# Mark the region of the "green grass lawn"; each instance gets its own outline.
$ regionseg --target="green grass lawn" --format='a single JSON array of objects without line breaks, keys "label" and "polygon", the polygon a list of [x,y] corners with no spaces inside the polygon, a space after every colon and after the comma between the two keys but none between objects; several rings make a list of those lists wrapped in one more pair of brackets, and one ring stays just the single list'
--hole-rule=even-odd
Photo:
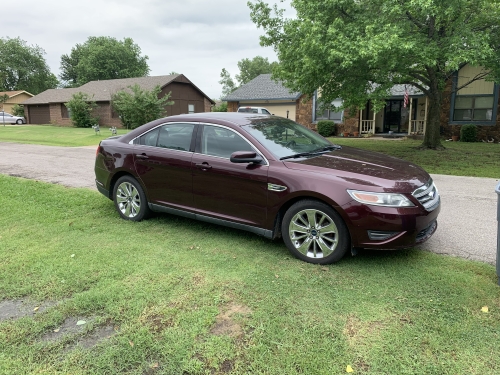
[{"label": "green grass lawn", "polygon": [[[85,128],[67,127],[47,125],[18,125],[14,126],[0,126],[0,142],[7,142],[31,144],[37,144],[55,146],[66,146],[70,147],[99,145],[100,140],[112,136],[109,128],[100,127],[100,134],[96,134],[93,128]],[[125,134],[129,130],[123,129],[117,129],[117,135]]]},{"label": "green grass lawn", "polygon": [[448,175],[482,177],[500,178],[500,144],[478,142],[474,143],[454,142],[442,142],[445,149],[440,151],[432,150],[421,150],[417,149],[423,141],[406,139],[392,140],[385,140],[369,138],[348,138],[336,137],[329,139],[334,143],[380,152],[412,162],[424,168],[427,172],[431,173]]},{"label": "green grass lawn", "polygon": [[[430,173],[450,175],[499,178],[500,174],[500,144],[483,143],[443,142],[446,149],[441,151],[427,150],[423,151],[416,148],[422,143],[419,141],[406,139],[402,140],[377,140],[366,138],[349,139],[341,138],[330,138],[335,143],[380,152],[413,162],[421,166]],[[0,142],[11,142],[61,146],[85,146],[98,145],[99,141],[111,135],[109,128],[101,128],[101,134],[96,136],[93,129],[83,128],[31,125],[27,126],[12,126],[0,127]],[[118,135],[127,133],[126,129],[118,129]]]},{"label": "green grass lawn", "polygon": [[[358,374],[500,374],[500,292],[494,266],[415,250],[388,252],[362,252],[356,257],[347,256],[340,263],[329,266],[315,266],[292,258],[281,241],[272,241],[244,232],[166,215],[138,223],[120,220],[111,202],[98,193],[87,189],[74,189],[0,175],[0,297],[1,303],[24,301],[34,315],[0,322],[0,374],[344,374],[348,365]],[[486,305],[489,312],[480,311]]]}]

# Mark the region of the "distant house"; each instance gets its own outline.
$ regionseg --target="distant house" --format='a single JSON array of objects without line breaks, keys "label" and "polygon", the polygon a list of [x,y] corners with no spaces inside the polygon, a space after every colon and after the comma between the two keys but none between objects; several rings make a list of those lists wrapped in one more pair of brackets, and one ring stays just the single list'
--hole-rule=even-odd
[{"label": "distant house", "polygon": [[17,104],[21,104],[26,100],[34,96],[30,93],[26,91],[22,90],[18,91],[10,91],[0,92],[0,96],[2,96],[6,95],[9,97],[5,102],[1,103],[0,104],[0,111],[4,111],[10,113],[12,113],[12,107]]},{"label": "distant house", "polygon": [[330,119],[336,122],[342,122],[343,116],[343,112],[326,111],[320,111],[320,102],[316,94],[311,99],[307,99],[306,96],[299,92],[292,92],[280,83],[275,81],[271,78],[271,74],[262,74],[260,75],[222,99],[228,102],[228,112],[236,112],[239,107],[243,106],[266,107],[271,113],[282,117],[289,118],[309,128],[315,128],[317,121],[323,119]]},{"label": "distant house", "polygon": [[161,89],[160,98],[171,92],[170,100],[175,103],[165,107],[168,116],[177,114],[190,113],[209,112],[214,102],[181,73],[173,75],[132,78],[97,81],[91,81],[77,88],[57,89],[49,89],[23,102],[25,109],[25,116],[29,124],[45,124],[72,125],[70,115],[65,105],[71,99],[73,94],[80,92],[89,94],[98,105],[95,112],[99,117],[99,124],[107,126],[121,126],[120,119],[111,106],[112,95],[137,83],[142,89],[150,90],[159,85]]},{"label": "distant house", "polygon": [[[466,65],[454,74],[453,78],[449,81],[443,96],[440,119],[441,133],[448,138],[454,133],[458,133],[461,125],[470,124],[476,125],[478,129],[478,139],[492,139],[500,143],[500,107],[499,84],[494,82],[482,79],[467,83],[475,77],[480,76],[483,72],[483,68]],[[429,101],[425,94],[413,86],[395,85],[391,90],[391,96],[386,99],[386,104],[382,110],[374,112],[370,102],[366,104],[365,108],[358,110],[356,115],[350,118],[346,118],[343,125],[344,130],[352,132],[357,130],[361,133],[386,133],[390,132],[405,134],[425,134]],[[405,90],[409,98],[406,108],[404,104]]]}]

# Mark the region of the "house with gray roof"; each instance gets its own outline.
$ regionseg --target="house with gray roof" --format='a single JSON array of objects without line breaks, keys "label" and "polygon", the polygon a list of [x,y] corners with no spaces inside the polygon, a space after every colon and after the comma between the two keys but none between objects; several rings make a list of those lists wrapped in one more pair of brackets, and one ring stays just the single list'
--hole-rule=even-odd
[{"label": "house with gray roof", "polygon": [[[365,106],[356,110],[353,116],[349,116],[349,111],[324,110],[321,104],[321,98],[316,91],[311,99],[298,92],[291,92],[281,84],[273,80],[270,74],[262,74],[221,100],[228,101],[228,111],[236,111],[242,106],[266,107],[273,114],[291,119],[307,127],[314,129],[318,120],[327,119],[336,121],[338,133],[359,134],[386,134],[390,132],[402,134],[425,134],[430,101],[422,91],[411,85],[394,85],[391,89],[384,108],[375,112],[371,102],[367,102]],[[480,79],[476,81],[472,78],[482,74],[482,67],[467,65],[458,70],[448,83],[447,96],[443,101],[441,112],[441,131],[447,138],[459,133],[461,125],[474,123],[478,128],[478,139],[500,142],[500,83]],[[342,100],[338,99],[332,103],[337,108],[342,105]]]},{"label": "house with gray roof", "polygon": [[170,98],[174,103],[165,107],[167,116],[185,113],[209,112],[214,102],[181,73],[172,75],[106,80],[89,82],[77,88],[55,89],[49,89],[23,102],[27,122],[31,124],[46,124],[71,125],[71,120],[65,104],[70,100],[75,93],[82,92],[90,95],[98,106],[95,110],[95,114],[99,116],[99,125],[121,127],[119,116],[113,111],[111,104],[113,95],[119,91],[126,90],[137,83],[142,89],[149,91],[160,85],[161,90],[159,98],[171,93]]},{"label": "house with gray roof", "polygon": [[256,107],[265,107],[270,112],[275,115],[291,119],[309,128],[315,128],[317,121],[323,119],[330,119],[338,123],[342,122],[343,112],[325,111],[319,109],[319,101],[316,94],[312,98],[308,98],[300,92],[292,92],[282,84],[272,79],[270,74],[261,74],[222,99],[228,102],[228,111],[237,111],[239,107],[247,106]]}]

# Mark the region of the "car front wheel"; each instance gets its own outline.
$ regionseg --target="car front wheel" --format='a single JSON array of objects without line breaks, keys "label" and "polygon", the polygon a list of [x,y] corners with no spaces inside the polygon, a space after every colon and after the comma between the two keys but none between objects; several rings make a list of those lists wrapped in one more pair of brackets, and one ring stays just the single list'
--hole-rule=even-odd
[{"label": "car front wheel", "polygon": [[350,240],[348,229],[340,216],[333,208],[319,201],[307,200],[302,200],[291,206],[285,214],[282,223],[282,235],[285,243],[291,253],[296,257],[309,263],[322,264],[327,264],[335,262],[341,259],[345,254],[349,248]]},{"label": "car front wheel", "polygon": [[19,119],[15,122],[19,125],[23,124],[23,120]]},{"label": "car front wheel", "polygon": [[114,187],[113,195],[115,206],[118,212],[123,219],[134,221],[140,221],[148,217],[150,213],[150,211],[145,194],[141,186],[137,180],[130,176],[124,176],[119,178]]}]

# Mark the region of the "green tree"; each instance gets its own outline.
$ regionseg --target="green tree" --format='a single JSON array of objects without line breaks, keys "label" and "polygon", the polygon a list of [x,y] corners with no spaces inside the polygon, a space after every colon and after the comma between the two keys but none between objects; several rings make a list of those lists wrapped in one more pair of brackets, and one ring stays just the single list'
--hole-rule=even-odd
[{"label": "green tree", "polygon": [[224,68],[223,68],[220,74],[221,79],[218,83],[222,85],[222,93],[221,97],[225,97],[235,90],[237,87],[235,83],[231,77],[228,71]]},{"label": "green tree", "polygon": [[228,106],[227,102],[221,102],[220,105],[212,107],[212,112],[227,112],[227,108]]},{"label": "green tree", "polygon": [[241,60],[237,63],[240,73],[235,76],[240,85],[246,84],[253,79],[261,74],[267,74],[272,73],[274,67],[277,66],[277,62],[269,62],[268,59],[260,56],[257,56],[252,59],[245,58]]},{"label": "green tree", "polygon": [[98,123],[98,117],[93,116],[93,112],[97,105],[93,100],[87,93],[79,92],[72,95],[72,99],[64,105],[67,107],[70,114],[70,117],[74,126],[82,128],[89,128]]},{"label": "green tree", "polygon": [[345,107],[363,108],[367,100],[371,100],[376,110],[382,108],[393,84],[411,84],[423,91],[430,101],[426,132],[422,147],[436,149],[442,147],[439,135],[441,110],[446,84],[456,71],[467,63],[485,68],[484,74],[471,77],[470,81],[484,78],[498,80],[500,76],[499,50],[500,46],[500,0],[293,0],[292,5],[298,13],[292,18],[286,18],[283,11],[274,4],[274,11],[261,0],[249,4],[252,21],[265,30],[265,35],[261,37],[261,45],[274,47],[280,62],[273,75],[294,91],[299,91],[310,95],[319,87],[325,102],[330,102],[339,97],[343,98]]},{"label": "green tree", "polygon": [[118,92],[113,95],[112,102],[113,108],[120,117],[123,126],[133,129],[139,126],[164,116],[166,112],[165,106],[174,104],[173,100],[168,102],[171,92],[160,99],[159,96],[161,89],[159,85],[150,91],[141,89],[137,84],[133,86],[129,86],[130,91],[124,90]]},{"label": "green tree", "polygon": [[24,117],[24,106],[19,104],[16,104],[12,106],[12,113],[15,117],[16,116]]},{"label": "green tree", "polygon": [[12,39],[8,38],[0,38],[0,91],[6,91],[25,90],[35,95],[48,89],[57,87],[58,81],[56,77],[50,70],[44,58],[45,51],[37,45],[31,46],[19,38]]},{"label": "green tree", "polygon": [[244,58],[237,63],[240,73],[234,76],[239,84],[235,83],[227,70],[223,68],[220,75],[221,79],[219,82],[223,87],[222,92],[222,97],[225,97],[242,85],[247,83],[261,74],[267,74],[272,73],[273,69],[278,64],[275,62],[269,62],[268,58],[257,56],[252,59]]},{"label": "green tree", "polygon": [[125,38],[121,41],[111,37],[89,37],[85,43],[76,45],[72,49],[70,55],[61,55],[61,72],[60,77],[65,83],[65,87],[76,87],[95,80],[105,80],[123,78],[129,78],[147,76],[150,70],[147,62],[148,56],[141,56],[141,48],[130,38]]}]

